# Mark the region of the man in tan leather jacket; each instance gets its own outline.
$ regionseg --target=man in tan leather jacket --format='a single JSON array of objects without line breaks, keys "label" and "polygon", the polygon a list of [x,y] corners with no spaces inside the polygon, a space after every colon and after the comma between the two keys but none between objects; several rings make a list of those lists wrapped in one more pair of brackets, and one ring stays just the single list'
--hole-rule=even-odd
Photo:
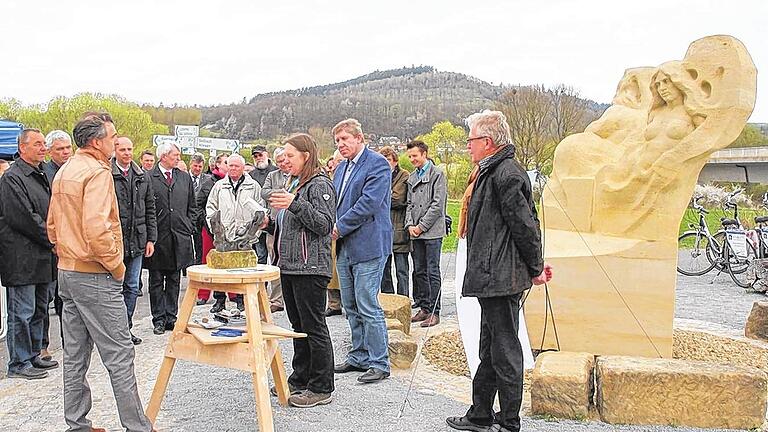
[{"label": "man in tan leather jacket", "polygon": [[117,134],[112,118],[107,113],[86,113],[74,127],[73,134],[78,150],[58,172],[52,187],[52,197],[47,221],[48,235],[58,255],[60,297],[63,301],[64,365],[63,371],[65,419],[71,430],[93,430],[87,415],[91,406],[91,395],[86,378],[94,343],[109,374],[122,426],[128,431],[152,431],[152,424],[144,414],[138,392],[134,370],[134,349],[129,332],[126,309],[122,294],[122,283],[125,272],[121,224],[109,159],[114,153]]}]

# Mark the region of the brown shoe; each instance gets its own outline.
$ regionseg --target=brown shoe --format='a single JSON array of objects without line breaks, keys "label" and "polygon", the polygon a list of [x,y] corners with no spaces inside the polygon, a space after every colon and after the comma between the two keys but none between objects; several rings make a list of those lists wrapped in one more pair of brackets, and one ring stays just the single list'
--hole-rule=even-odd
[{"label": "brown shoe", "polygon": [[279,312],[284,310],[284,307],[280,305],[276,304],[272,304],[271,303],[270,308],[271,313],[274,313]]},{"label": "brown shoe", "polygon": [[91,432],[106,432],[106,429],[102,428],[91,428]]},{"label": "brown shoe", "polygon": [[46,348],[43,348],[40,353],[39,357],[43,360],[50,361],[52,358],[51,354],[49,352]]},{"label": "brown shoe", "polygon": [[430,314],[422,309],[416,314],[416,315],[412,317],[411,322],[420,322],[426,320],[429,316]]},{"label": "brown shoe", "polygon": [[430,315],[419,325],[422,327],[427,328],[425,327],[430,327],[438,325],[440,323],[440,319],[439,315],[432,314],[428,314]]},{"label": "brown shoe", "polygon": [[291,406],[301,408],[310,408],[315,406],[328,404],[332,402],[332,395],[329,393],[315,393],[309,390],[306,390],[298,394],[295,394],[289,397],[288,401]]}]

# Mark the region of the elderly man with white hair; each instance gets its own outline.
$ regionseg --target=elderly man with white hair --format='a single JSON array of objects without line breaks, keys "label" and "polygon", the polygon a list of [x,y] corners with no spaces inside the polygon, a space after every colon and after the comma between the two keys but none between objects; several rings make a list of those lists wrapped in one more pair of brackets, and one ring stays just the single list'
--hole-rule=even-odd
[{"label": "elderly man with white hair", "polygon": [[[448,425],[457,430],[505,432],[516,432],[520,430],[520,410],[523,393],[523,352],[518,336],[520,303],[523,293],[534,285],[539,285],[551,280],[552,268],[543,261],[540,227],[529,179],[524,169],[515,159],[515,148],[506,118],[502,112],[486,110],[469,116],[466,121],[469,128],[467,147],[472,160],[477,166],[472,175],[462,206],[461,237],[466,236],[468,264],[462,286],[462,296],[477,298],[481,308],[481,328],[479,350],[480,363],[472,381],[472,405],[464,416],[447,418]],[[499,414],[494,412],[494,402],[497,392],[500,406]]]},{"label": "elderly man with white hair", "polygon": [[[71,137],[68,133],[62,130],[55,130],[48,133],[45,138],[46,153],[51,160],[42,164],[42,169],[46,176],[48,182],[52,185],[55,176],[59,169],[73,154]],[[41,352],[41,359],[50,360],[51,356],[48,350],[49,342],[49,329],[50,325],[49,316],[46,312],[44,316],[43,348]],[[53,292],[51,292],[51,298],[54,304],[54,309],[61,322],[62,310],[63,304],[58,292],[58,283],[55,283]]]},{"label": "elderly man with white hair", "polygon": [[145,268],[149,269],[149,291],[154,333],[159,335],[174,328],[177,317],[181,270],[192,264],[194,259],[192,238],[195,213],[195,192],[191,177],[177,168],[181,150],[174,144],[162,144],[157,147],[156,155],[159,162],[149,173],[151,187],[155,198],[157,229],[157,239],[153,255],[145,260]]},{"label": "elderly man with white hair", "polygon": [[58,170],[72,155],[72,142],[71,138],[67,132],[60,130],[55,130],[48,133],[45,138],[46,152],[50,159],[49,161],[43,164],[43,169],[49,182],[52,183],[54,177]]},{"label": "elderly man with white hair", "polygon": [[[260,194],[261,188],[257,181],[250,176],[244,174],[245,160],[241,155],[234,153],[227,158],[228,171],[226,176],[214,184],[207,201],[206,208],[206,221],[209,227],[210,222],[215,213],[219,212],[220,219],[225,229],[224,235],[226,241],[234,241],[238,230],[246,224],[254,220],[258,221],[260,226],[265,226],[268,219],[267,212]],[[225,298],[218,298],[212,309],[213,313],[224,308]],[[244,310],[243,295],[238,295],[235,299],[238,309]],[[252,240],[257,242],[257,237]]]}]

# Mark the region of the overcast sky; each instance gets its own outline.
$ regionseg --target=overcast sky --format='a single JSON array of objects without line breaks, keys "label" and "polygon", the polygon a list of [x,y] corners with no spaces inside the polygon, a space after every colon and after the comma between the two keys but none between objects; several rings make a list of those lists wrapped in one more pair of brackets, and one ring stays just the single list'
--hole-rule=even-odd
[{"label": "overcast sky", "polygon": [[[70,96],[83,91],[115,93],[138,103],[214,104],[236,102],[263,92],[285,90],[346,80],[373,71],[413,65],[431,65],[440,70],[464,73],[494,83],[518,84],[573,85],[585,97],[608,103],[625,68],[651,65],[682,58],[690,42],[709,34],[728,34],[736,36],[746,45],[759,71],[768,72],[768,0],[628,1],[552,1],[449,1],[269,1],[247,0],[209,1],[63,1],[7,0],[0,3],[0,98],[16,98],[27,104],[45,102],[57,95]],[[758,74],[758,96],[752,122],[768,122],[768,87],[762,84],[766,77]]]}]

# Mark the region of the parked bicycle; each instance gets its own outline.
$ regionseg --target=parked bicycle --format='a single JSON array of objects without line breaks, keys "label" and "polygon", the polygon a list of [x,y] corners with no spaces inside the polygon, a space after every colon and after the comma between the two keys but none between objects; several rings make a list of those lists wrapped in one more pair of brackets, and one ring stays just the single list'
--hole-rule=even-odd
[{"label": "parked bicycle", "polygon": [[[740,287],[759,292],[766,292],[768,289],[768,259],[768,216],[758,216],[754,218],[755,228],[746,232],[748,242],[754,247],[755,255],[747,258],[747,269],[734,280]],[[764,211],[768,211],[768,193],[764,193],[761,206]]]},{"label": "parked bicycle", "polygon": [[748,283],[746,271],[750,264],[757,256],[754,245],[748,240],[739,218],[738,207],[735,198],[743,191],[739,189],[728,195],[723,204],[724,211],[733,210],[733,218],[721,218],[721,228],[713,235],[707,224],[705,216],[710,212],[698,203],[702,196],[694,197],[692,206],[699,214],[698,224],[689,224],[689,230],[683,233],[678,240],[679,250],[684,251],[679,257],[677,268],[679,273],[689,276],[701,276],[716,268],[718,273],[727,272],[738,286]]}]

